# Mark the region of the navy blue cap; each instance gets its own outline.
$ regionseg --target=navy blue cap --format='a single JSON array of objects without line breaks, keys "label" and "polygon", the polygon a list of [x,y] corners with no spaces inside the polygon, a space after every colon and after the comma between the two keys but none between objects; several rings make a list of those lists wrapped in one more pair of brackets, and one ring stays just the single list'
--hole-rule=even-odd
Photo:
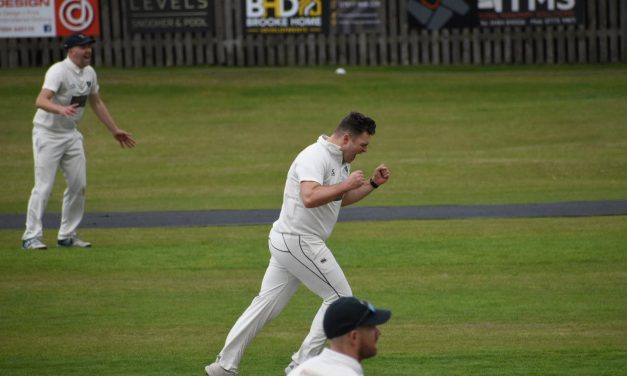
[{"label": "navy blue cap", "polygon": [[343,335],[359,327],[366,326],[374,326],[383,324],[389,320],[391,316],[391,311],[382,309],[377,309],[371,304],[366,301],[358,299],[354,297],[341,297],[329,306],[325,314],[323,321],[323,326],[326,337],[330,339]]},{"label": "navy blue cap", "polygon": [[82,45],[91,44],[92,44],[96,42],[94,38],[87,36],[83,34],[77,33],[78,34],[73,34],[66,38],[63,46],[65,50],[67,50],[73,47]]}]

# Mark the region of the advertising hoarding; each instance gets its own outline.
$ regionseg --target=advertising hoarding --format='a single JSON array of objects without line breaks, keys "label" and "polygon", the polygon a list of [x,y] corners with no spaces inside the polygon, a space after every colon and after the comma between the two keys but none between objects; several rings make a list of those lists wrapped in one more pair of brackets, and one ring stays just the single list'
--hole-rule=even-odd
[{"label": "advertising hoarding", "polygon": [[412,28],[434,30],[445,28],[482,28],[516,26],[540,26],[581,24],[585,22],[585,0],[408,0],[407,5],[409,26]]},{"label": "advertising hoarding", "polygon": [[97,0],[0,0],[0,38],[28,38],[66,36],[78,32],[93,36],[100,36],[99,4]]},{"label": "advertising hoarding", "polygon": [[214,27],[214,7],[213,0],[125,0],[125,13],[129,28],[131,33],[171,32],[179,31],[213,31]]}]

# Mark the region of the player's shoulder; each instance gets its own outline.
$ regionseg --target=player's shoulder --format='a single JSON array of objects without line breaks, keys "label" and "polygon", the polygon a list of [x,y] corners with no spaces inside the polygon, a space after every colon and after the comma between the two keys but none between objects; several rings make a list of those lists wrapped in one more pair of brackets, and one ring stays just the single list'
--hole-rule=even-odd
[{"label": "player's shoulder", "polygon": [[47,71],[45,75],[44,83],[44,87],[56,92],[59,90],[61,83],[66,81],[69,76],[67,66],[64,61],[60,61],[50,66]]},{"label": "player's shoulder", "polygon": [[332,160],[328,154],[323,147],[318,144],[312,144],[303,150],[299,155],[296,160],[300,165],[310,166],[308,168],[321,168],[325,169],[332,164]]},{"label": "player's shoulder", "polygon": [[309,145],[304,149],[303,148],[303,152],[316,152],[321,149],[321,145],[317,142],[316,142]]},{"label": "player's shoulder", "polygon": [[363,376],[362,374],[358,373],[352,368],[340,363],[330,362],[327,360],[316,357],[309,360],[302,364],[291,372],[288,376]]},{"label": "player's shoulder", "polygon": [[59,61],[50,66],[47,71],[47,74],[62,74],[67,70],[67,66],[64,61]]},{"label": "player's shoulder", "polygon": [[84,68],[84,72],[89,74],[96,75],[95,67],[94,69],[93,66],[89,65]]},{"label": "player's shoulder", "polygon": [[95,69],[90,65],[87,66],[83,68],[83,76],[85,80],[94,81],[98,80],[97,79],[97,75]]},{"label": "player's shoulder", "polygon": [[320,146],[316,143],[314,143],[306,147],[298,154],[297,159],[310,158],[315,156],[319,154],[320,150]]}]

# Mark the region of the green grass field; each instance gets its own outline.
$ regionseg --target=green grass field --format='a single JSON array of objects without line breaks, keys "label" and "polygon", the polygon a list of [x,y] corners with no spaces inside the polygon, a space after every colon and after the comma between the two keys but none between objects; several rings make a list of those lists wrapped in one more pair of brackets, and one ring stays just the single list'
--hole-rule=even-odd
[{"label": "green grass field", "polygon": [[[376,206],[511,203],[627,199],[627,65],[554,67],[349,68],[346,77],[335,76],[332,68],[255,68],[99,69],[101,94],[120,126],[134,133],[140,144],[133,150],[121,150],[89,111],[82,125],[88,156],[88,212],[279,208],[286,171],[296,153],[323,133],[329,133],[348,110],[361,110],[377,120],[379,128],[368,153],[359,157],[353,167],[370,171],[381,161],[391,167],[392,181],[359,205]],[[627,216],[616,217],[367,222],[339,223],[329,243],[357,294],[393,311],[393,319],[383,327],[378,356],[365,362],[366,375],[617,375],[627,373]],[[265,245],[269,226],[127,229],[83,229],[80,235],[96,244],[91,250],[50,249],[46,252],[19,251],[20,230],[0,230],[0,375],[199,375],[220,349],[230,327],[257,292],[269,256]],[[0,214],[24,213],[32,184],[31,119],[45,69],[0,70],[0,148]],[[280,375],[307,331],[320,301],[303,287],[283,313],[252,343],[241,366],[240,375]],[[64,185],[60,174],[48,210],[58,213]],[[57,229],[46,229],[45,242],[53,245]]]},{"label": "green grass field", "polygon": [[[364,363],[368,375],[623,375],[627,366],[627,277],[626,272],[627,216],[590,218],[501,220],[403,221],[339,224],[331,244],[356,293],[394,311],[393,319],[383,327],[378,356]],[[27,254],[10,246],[20,234],[16,231],[0,231],[0,306],[0,375],[86,375],[202,375],[202,369],[218,352],[230,327],[257,292],[269,256],[266,247],[267,226],[214,228],[86,230],[82,233],[98,245],[91,250],[56,250]],[[241,366],[241,375],[279,375],[307,331],[320,301],[303,286],[288,307],[252,344]]]},{"label": "green grass field", "polygon": [[[134,151],[122,151],[89,111],[82,124],[88,156],[88,211],[279,208],[285,174],[294,156],[321,134],[330,132],[349,110],[359,110],[373,117],[380,125],[369,152],[356,160],[353,167],[371,172],[378,163],[385,162],[392,170],[394,182],[363,204],[396,206],[400,205],[510,203],[610,199],[625,199],[627,182],[627,65],[603,66],[504,68],[349,68],[347,76],[336,76],[331,68],[215,68],[100,70],[101,94],[120,126],[132,132],[140,144]],[[0,177],[3,183],[0,207],[2,213],[23,213],[33,184],[31,132],[35,98],[41,86],[45,69],[0,70],[1,154]],[[59,211],[63,184],[61,176],[49,205],[51,211]]]}]

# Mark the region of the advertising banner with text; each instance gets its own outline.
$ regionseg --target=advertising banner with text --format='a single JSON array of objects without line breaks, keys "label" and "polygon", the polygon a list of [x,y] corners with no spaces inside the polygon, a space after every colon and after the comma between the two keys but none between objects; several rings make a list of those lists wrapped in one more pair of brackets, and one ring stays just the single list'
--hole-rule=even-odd
[{"label": "advertising banner with text", "polygon": [[100,36],[99,0],[0,0],[0,38],[29,38],[66,36],[78,32],[92,36]]},{"label": "advertising banner with text", "polygon": [[435,30],[445,28],[505,27],[510,26],[540,26],[581,24],[585,22],[585,0],[408,0],[407,6],[409,26],[413,28]]},{"label": "advertising banner with text", "polygon": [[382,18],[383,6],[383,0],[331,0],[331,28],[330,32],[333,34],[347,34],[368,32],[376,33],[381,32],[383,24]]},{"label": "advertising banner with text", "polygon": [[244,5],[244,32],[250,34],[291,34],[314,33],[327,33],[329,29],[329,17],[330,11],[329,4],[329,0],[242,0]]},{"label": "advertising banner with text", "polygon": [[213,0],[125,0],[126,7],[125,12],[130,32],[135,33],[169,32],[182,31],[214,31],[214,7]]}]

